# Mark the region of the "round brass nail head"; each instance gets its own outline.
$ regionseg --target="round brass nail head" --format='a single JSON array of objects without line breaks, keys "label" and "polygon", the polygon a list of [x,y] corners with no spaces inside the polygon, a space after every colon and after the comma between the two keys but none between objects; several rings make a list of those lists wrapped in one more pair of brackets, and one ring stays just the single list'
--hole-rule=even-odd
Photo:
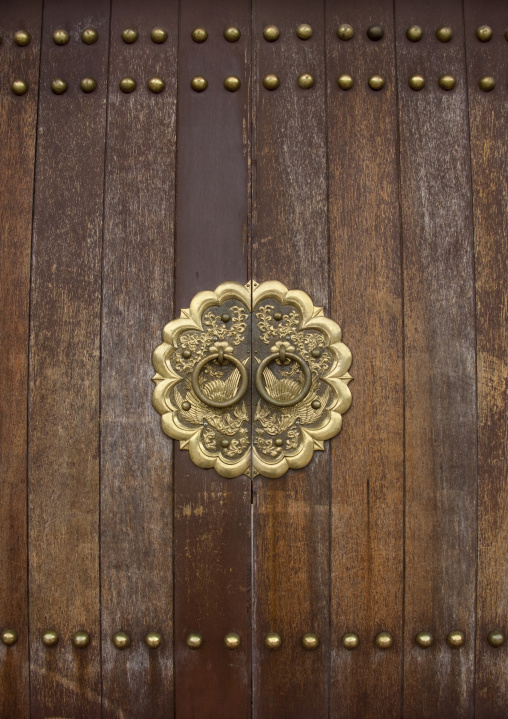
[{"label": "round brass nail head", "polygon": [[222,439],[220,445],[224,448],[226,448],[230,446],[230,441],[227,439]]},{"label": "round brass nail head", "polygon": [[94,44],[98,39],[98,33],[96,29],[90,28],[86,28],[81,34],[81,38],[82,42],[88,45]]},{"label": "round brass nail head", "polygon": [[308,73],[302,73],[298,78],[297,82],[299,86],[303,89],[311,89],[314,85],[314,79],[312,75]]},{"label": "round brass nail head", "polygon": [[241,81],[236,75],[230,75],[225,78],[224,83],[224,88],[230,92],[236,92],[241,86]]},{"label": "round brass nail head", "polygon": [[120,631],[114,634],[112,638],[113,643],[116,648],[121,649],[125,649],[130,645],[131,641],[129,635],[124,632]]},{"label": "round brass nail head", "polygon": [[378,41],[384,37],[384,31],[381,25],[371,25],[367,30],[367,36],[373,41]]},{"label": "round brass nail head", "polygon": [[223,313],[221,316],[221,318],[222,322],[226,323],[230,321],[231,317],[229,313]]},{"label": "round brass nail head", "polygon": [[279,447],[283,446],[283,440],[280,438],[276,438],[275,441],[275,446]]},{"label": "round brass nail head", "polygon": [[224,643],[226,647],[231,650],[235,650],[240,646],[241,640],[238,634],[234,632],[229,632],[231,633],[226,634],[224,638]]},{"label": "round brass nail head", "polygon": [[494,630],[488,633],[487,638],[488,642],[491,646],[495,648],[499,647],[503,645],[505,641],[505,635],[499,630]]},{"label": "round brass nail head", "polygon": [[455,630],[449,633],[447,638],[447,642],[451,647],[458,648],[464,644],[465,640],[465,636],[463,632]]},{"label": "round brass nail head", "polygon": [[282,320],[283,314],[279,312],[275,312],[273,316],[274,318],[274,320],[278,321]]},{"label": "round brass nail head", "polygon": [[18,96],[24,95],[28,89],[28,85],[26,81],[20,80],[15,80],[11,85],[11,89],[14,94]]},{"label": "round brass nail head", "polygon": [[72,636],[72,641],[73,645],[77,647],[82,648],[87,647],[90,642],[90,638],[89,634],[85,631],[76,631]]},{"label": "round brass nail head", "polygon": [[348,90],[352,88],[354,84],[353,78],[350,74],[344,73],[337,78],[337,83],[340,88],[344,90]]},{"label": "round brass nail head", "polygon": [[201,634],[192,632],[188,635],[185,640],[188,647],[192,649],[198,649],[202,646],[203,642],[203,638]]},{"label": "round brass nail head", "polygon": [[453,36],[453,32],[451,27],[447,26],[440,26],[436,31],[436,37],[440,42],[445,43],[449,42]]},{"label": "round brass nail head", "polygon": [[31,36],[29,32],[25,31],[17,31],[14,36],[15,44],[21,47],[27,46],[31,40]]},{"label": "round brass nail head", "polygon": [[138,33],[135,29],[131,28],[127,28],[122,31],[122,35],[121,36],[123,41],[127,44],[131,44],[137,41],[138,37]]},{"label": "round brass nail head", "polygon": [[354,35],[354,31],[352,26],[348,24],[341,24],[337,30],[337,34],[340,39],[346,41],[351,39]]},{"label": "round brass nail head", "polygon": [[433,637],[431,633],[426,631],[423,631],[418,633],[415,640],[418,645],[423,648],[427,648],[431,646],[434,641]]},{"label": "round brass nail head", "polygon": [[315,400],[311,402],[311,407],[316,410],[321,408],[321,403],[319,400]]},{"label": "round brass nail head", "polygon": [[302,638],[302,644],[305,649],[311,650],[316,649],[319,645],[319,639],[316,634],[312,633],[306,633]]},{"label": "round brass nail head", "polygon": [[64,45],[68,43],[70,38],[68,32],[63,29],[59,29],[53,32],[53,38],[55,45]]},{"label": "round brass nail head", "polygon": [[263,32],[263,36],[266,41],[270,42],[274,42],[280,37],[280,32],[277,26],[273,25],[269,25],[264,28]]},{"label": "round brass nail head", "polygon": [[225,29],[223,34],[225,39],[229,42],[232,43],[236,42],[240,39],[241,35],[241,31],[236,27],[232,26]]},{"label": "round brass nail head", "polygon": [[448,91],[453,90],[456,84],[456,81],[454,77],[450,75],[442,75],[439,80],[439,84],[442,89]]},{"label": "round brass nail head", "polygon": [[487,25],[480,25],[476,30],[476,37],[482,42],[486,42],[491,40],[493,33],[492,28]]},{"label": "round brass nail head", "polygon": [[152,77],[148,82],[148,87],[152,93],[157,94],[162,93],[165,88],[165,83],[163,79],[159,77]]},{"label": "round brass nail head", "polygon": [[146,645],[151,649],[155,649],[161,646],[162,642],[162,637],[160,633],[155,632],[151,632],[146,635],[145,640]]},{"label": "round brass nail head", "polygon": [[187,411],[189,411],[191,408],[191,403],[188,401],[184,401],[182,404],[182,410]]},{"label": "round brass nail head", "polygon": [[322,350],[318,348],[314,348],[311,353],[311,354],[314,358],[318,358],[321,356],[322,352]]},{"label": "round brass nail head", "polygon": [[186,359],[190,358],[192,355],[192,351],[188,349],[184,349],[182,353],[182,356]]},{"label": "round brass nail head", "polygon": [[425,78],[421,75],[417,74],[410,77],[408,82],[411,89],[418,91],[424,88],[425,84]]},{"label": "round brass nail head", "polygon": [[344,647],[349,650],[352,650],[358,647],[359,643],[359,636],[355,633],[345,633],[342,638],[342,643]]},{"label": "round brass nail head", "polygon": [[192,78],[191,85],[192,89],[197,92],[202,92],[206,90],[208,86],[208,81],[202,76],[196,76]]},{"label": "round brass nail head", "polygon": [[489,76],[482,76],[478,82],[480,89],[485,92],[491,92],[495,87],[495,82],[493,77]]},{"label": "round brass nail head", "polygon": [[384,650],[389,649],[393,644],[393,638],[389,632],[381,632],[377,634],[375,639],[375,643],[378,648]]},{"label": "round brass nail head", "polygon": [[96,89],[97,85],[96,81],[92,78],[83,78],[80,83],[80,87],[83,92],[86,93],[90,93],[94,91]]},{"label": "round brass nail head", "polygon": [[43,633],[41,637],[42,641],[45,646],[50,647],[55,646],[59,642],[59,637],[56,631],[52,630],[48,630]]},{"label": "round brass nail head", "polygon": [[264,77],[263,82],[263,86],[268,90],[272,91],[278,88],[280,84],[279,78],[274,74],[269,74]]},{"label": "round brass nail head", "polygon": [[18,639],[18,635],[15,630],[6,628],[1,631],[0,637],[3,644],[7,646],[11,646],[15,644]]},{"label": "round brass nail head", "polygon": [[265,646],[272,650],[279,649],[282,643],[280,635],[271,631],[270,633],[266,634],[264,640]]},{"label": "round brass nail head", "polygon": [[167,31],[159,27],[155,27],[151,32],[151,40],[156,44],[161,44],[166,42],[168,35]]},{"label": "round brass nail head", "polygon": [[312,28],[309,24],[304,23],[300,25],[299,25],[297,29],[297,35],[300,39],[305,40],[309,39],[311,38],[313,33]]},{"label": "round brass nail head", "polygon": [[123,93],[131,93],[136,89],[137,85],[136,80],[130,77],[125,77],[120,81],[119,86]]},{"label": "round brass nail head", "polygon": [[412,42],[417,42],[422,39],[423,33],[422,28],[417,25],[413,25],[407,29],[406,33],[406,37]]},{"label": "round brass nail head", "polygon": [[377,91],[382,89],[384,86],[385,82],[383,77],[379,75],[374,75],[369,78],[369,79],[368,83],[371,88],[372,89]]},{"label": "round brass nail head", "polygon": [[192,40],[196,43],[202,43],[206,41],[208,37],[208,34],[205,28],[199,27],[193,30],[191,34]]}]

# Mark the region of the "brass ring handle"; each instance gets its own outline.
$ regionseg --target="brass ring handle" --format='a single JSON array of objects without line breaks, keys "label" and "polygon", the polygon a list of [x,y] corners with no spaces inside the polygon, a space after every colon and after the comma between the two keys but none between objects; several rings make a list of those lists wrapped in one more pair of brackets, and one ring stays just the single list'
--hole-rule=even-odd
[{"label": "brass ring handle", "polygon": [[[277,407],[288,407],[296,405],[304,399],[308,393],[311,387],[312,379],[310,369],[306,363],[301,357],[294,353],[285,351],[283,357],[279,351],[270,355],[263,360],[258,367],[255,380],[256,387],[259,394],[265,402]],[[304,383],[302,388],[298,395],[294,398],[289,400],[278,400],[270,396],[267,392],[263,384],[263,372],[269,363],[279,358],[283,361],[287,358],[298,363],[304,374]]]},{"label": "brass ring handle", "polygon": [[[248,374],[243,363],[231,354],[225,352],[220,358],[218,354],[212,354],[201,359],[194,367],[191,379],[191,385],[194,392],[203,403],[216,408],[228,408],[240,401],[246,392],[248,385]],[[239,370],[241,377],[240,387],[235,395],[231,399],[218,402],[211,399],[204,394],[199,386],[198,379],[201,370],[209,361],[218,360],[222,364],[221,360],[230,362]]]}]

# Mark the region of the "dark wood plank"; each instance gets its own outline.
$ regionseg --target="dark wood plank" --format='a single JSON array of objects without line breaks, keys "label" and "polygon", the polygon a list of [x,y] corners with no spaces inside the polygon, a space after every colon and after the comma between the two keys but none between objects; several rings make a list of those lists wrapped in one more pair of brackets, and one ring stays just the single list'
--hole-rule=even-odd
[{"label": "dark wood plank", "polygon": [[[0,475],[0,565],[4,569],[0,587],[0,630],[9,629],[16,631],[19,640],[12,646],[0,645],[0,716],[25,718],[29,715],[27,544],[27,402],[30,268],[33,191],[42,4],[37,0],[25,0],[3,7],[0,22],[1,43],[0,50],[0,149],[2,156],[0,164],[0,313]],[[28,83],[29,91],[23,96],[14,95],[10,88],[12,82],[22,79]],[[20,48],[14,41],[15,32],[28,31],[32,38],[29,45]]]},{"label": "dark wood plank", "polygon": [[[508,398],[506,392],[508,373],[508,243],[507,239],[508,213],[506,168],[508,160],[506,139],[508,90],[506,84],[508,65],[508,49],[504,34],[508,26],[508,8],[504,2],[493,0],[479,4],[468,0],[465,4],[466,54],[467,58],[475,245],[478,399],[478,563],[477,630],[475,716],[479,719],[500,719],[505,716],[508,703],[508,687],[506,681],[508,658],[506,647],[494,648],[486,640],[490,632],[500,630],[506,635],[508,631],[506,579],[508,568],[506,549],[508,542],[507,498],[508,442]],[[481,91],[477,81],[487,74],[496,79],[496,89],[488,93]],[[485,23],[493,29],[492,40],[481,43],[476,36],[476,29]]]},{"label": "dark wood plank", "polygon": [[[404,267],[406,468],[404,715],[423,717],[471,717],[474,713],[475,596],[477,535],[476,500],[476,415],[474,282],[471,196],[462,3],[458,0],[412,5],[396,1],[397,59],[399,82],[401,161],[401,195]],[[465,633],[465,644],[459,648],[448,647],[447,636],[453,629]],[[423,38],[415,44],[407,39],[405,30],[415,23],[423,27]],[[425,89],[416,92],[408,86],[408,77],[420,72],[426,80]],[[454,38],[448,43],[439,42],[434,33],[439,26],[451,26]],[[423,630],[434,635],[434,645],[423,650],[414,639]],[[456,77],[456,88],[448,92],[439,86],[439,77],[447,73]]]},{"label": "dark wood plank", "polygon": [[[248,243],[249,80],[248,67],[250,53],[249,2],[220,1],[212,4],[204,2],[182,3],[180,21],[178,112],[175,315],[188,306],[195,292],[214,289],[221,281],[232,280],[244,283],[248,280]],[[175,672],[176,715],[183,719],[216,717],[236,719],[250,716],[250,480],[245,477],[224,480],[212,470],[200,469],[193,465],[187,453],[176,445],[174,466]],[[185,637],[192,631],[202,633],[205,642],[199,650],[190,650],[185,643]],[[224,647],[223,638],[227,632],[237,632],[241,638],[241,646],[232,652]],[[191,78],[197,75],[204,75],[209,82],[207,91],[198,94],[191,89]],[[232,73],[243,83],[239,91],[230,94],[223,86],[224,78]],[[227,26],[236,26],[242,31],[238,43],[228,43],[222,35]],[[197,45],[190,37],[196,27],[204,27],[208,33],[207,41]]]},{"label": "dark wood plank", "polygon": [[[331,717],[363,718],[400,717],[402,689],[403,535],[403,390],[402,293],[398,190],[398,135],[393,13],[392,2],[339,3],[331,0],[327,3],[326,26],[328,90],[328,149],[329,155],[331,316],[337,318],[353,357],[351,389],[354,403],[345,417],[341,436],[332,443],[332,501],[331,608],[332,636]],[[391,633],[394,646],[384,651],[375,646],[375,637],[382,631]],[[350,651],[343,646],[342,637],[349,632],[359,635],[359,647]],[[351,40],[338,39],[337,30],[344,22],[352,26],[355,34]],[[370,25],[381,25],[385,35],[375,42],[366,35]],[[352,75],[354,84],[350,90],[340,89],[336,79],[343,74]],[[384,78],[385,87],[377,91],[370,88],[367,80],[377,74]]]},{"label": "dark wood plank", "polygon": [[[101,555],[103,694],[103,717],[173,717],[173,618],[172,519],[172,444],[162,432],[151,402],[153,368],[150,355],[159,341],[161,329],[173,314],[173,259],[176,128],[176,68],[178,40],[178,3],[153,0],[146,2],[115,0],[112,6],[109,80],[103,263],[103,306],[101,379]],[[116,631],[128,632],[132,642],[129,648],[122,650],[115,648],[111,638]],[[146,86],[151,77],[162,77],[166,84],[163,93],[155,94]],[[137,89],[128,95],[120,90],[119,82],[127,76],[136,79]],[[150,631],[162,635],[162,646],[151,650],[144,641]],[[156,45],[149,35],[156,26],[168,31],[167,41]],[[121,38],[124,28],[133,28],[140,34],[136,42],[128,45]]]},{"label": "dark wood plank", "polygon": [[[256,0],[253,5],[253,137],[254,195],[252,276],[256,281],[279,280],[289,288],[305,290],[317,306],[329,309],[325,99],[324,44],[324,14],[321,6],[302,2]],[[330,455],[328,446],[324,452],[317,452],[307,469],[289,472],[280,479],[269,479],[259,476],[253,480],[254,626],[253,657],[254,717],[328,717],[330,652],[329,631],[329,543]],[[310,652],[301,646],[302,635],[314,631],[320,638],[320,647]],[[282,647],[275,651],[265,647],[264,638],[268,632],[277,632],[282,638]],[[263,28],[273,24],[280,29],[280,38],[271,44],[263,38]],[[263,87],[263,77],[273,72],[280,78],[280,87],[272,92]],[[306,91],[298,86],[297,79],[302,72],[314,75],[315,85]],[[313,37],[303,41],[296,36],[296,29],[302,23],[311,24]]]},{"label": "dark wood plank", "polygon": [[[29,432],[29,511],[31,716],[35,719],[51,716],[99,717],[101,713],[99,583],[99,358],[101,257],[107,68],[109,28],[109,1],[97,0],[63,5],[56,0],[47,0],[44,7],[34,221],[31,325]],[[88,631],[92,640],[87,648],[75,648],[70,635],[79,630]],[[79,36],[89,25],[97,30],[100,37],[94,45],[84,45]],[[57,646],[47,647],[40,640],[44,630],[56,630],[61,638]],[[69,44],[57,47],[52,38],[54,29],[65,28],[71,36]],[[94,77],[98,88],[88,95],[81,91],[79,83],[82,77]],[[58,77],[69,82],[66,94],[53,95],[51,82]]]}]

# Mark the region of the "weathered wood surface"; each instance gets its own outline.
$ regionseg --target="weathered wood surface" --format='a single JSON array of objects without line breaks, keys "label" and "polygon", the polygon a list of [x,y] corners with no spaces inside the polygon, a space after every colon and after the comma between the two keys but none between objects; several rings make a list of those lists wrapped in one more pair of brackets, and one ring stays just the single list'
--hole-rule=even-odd
[{"label": "weathered wood surface", "polygon": [[[109,14],[109,2],[101,0],[63,4],[55,0],[44,3],[34,217],[30,351],[29,450],[29,536],[31,716],[35,719],[57,716],[92,719],[101,715],[99,577],[99,360],[102,222]],[[87,648],[74,648],[70,637],[76,630],[87,630],[92,638]],[[57,646],[47,647],[41,643],[41,633],[48,629],[56,630],[61,638]],[[88,26],[96,28],[100,39],[91,46],[80,41],[80,33]],[[53,30],[64,27],[72,37],[69,43],[59,47],[52,41]],[[59,76],[70,84],[66,94],[53,95],[50,82]],[[96,91],[85,95],[78,86],[82,77],[92,77],[98,82]]]},{"label": "weathered wood surface", "polygon": [[[402,689],[403,529],[403,335],[399,204],[398,199],[398,135],[393,13],[392,2],[326,3],[327,52],[330,255],[331,316],[341,324],[344,340],[353,353],[352,407],[345,416],[341,435],[331,442],[332,462],[332,485],[331,622],[332,656],[330,717],[361,718],[400,717]],[[383,651],[375,645],[375,636],[384,630],[393,636],[393,647]],[[342,635],[353,632],[359,636],[359,646],[351,651],[342,646]],[[355,34],[350,41],[337,38],[337,28],[344,23],[352,24]],[[345,73],[352,75],[355,85],[347,92],[337,86],[337,77]],[[374,42],[367,37],[367,28],[373,24],[383,26],[384,38]],[[384,89],[371,90],[367,79],[377,73],[385,79]]]}]

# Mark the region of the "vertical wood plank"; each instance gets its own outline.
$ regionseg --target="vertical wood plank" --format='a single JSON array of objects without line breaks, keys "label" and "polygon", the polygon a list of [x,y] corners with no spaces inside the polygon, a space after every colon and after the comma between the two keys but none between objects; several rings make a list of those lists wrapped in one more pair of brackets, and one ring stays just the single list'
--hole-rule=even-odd
[{"label": "vertical wood plank", "polygon": [[[201,1],[181,4],[178,79],[178,109],[175,316],[200,290],[213,290],[221,281],[234,280],[245,284],[248,278],[248,248],[249,74],[250,48],[249,3],[245,1],[222,0],[212,4]],[[236,719],[250,716],[250,510],[251,488],[249,478],[222,479],[212,470],[200,469],[193,465],[187,453],[175,446],[174,534],[175,582],[175,707],[177,717]],[[190,632],[200,632],[205,642],[199,650],[188,649],[184,641]],[[227,632],[237,632],[241,638],[241,646],[233,651],[226,649],[222,640]],[[191,90],[191,78],[201,74],[208,79],[208,89],[199,94]],[[238,92],[230,93],[223,86],[224,77],[232,74],[239,77],[242,84]],[[222,31],[229,26],[237,26],[242,33],[239,41],[231,44],[224,39]],[[190,35],[196,27],[204,27],[209,35],[205,43],[194,43]]]},{"label": "vertical wood plank", "polygon": [[[302,2],[256,0],[253,5],[253,84],[254,162],[252,276],[256,281],[279,280],[290,288],[305,290],[317,306],[323,306],[328,313],[328,248],[324,41],[324,14],[321,5]],[[329,639],[329,539],[330,456],[328,447],[324,452],[317,452],[308,468],[289,472],[280,479],[268,479],[258,476],[253,481],[253,529],[254,573],[253,712],[255,717],[328,717],[330,644]],[[320,638],[320,647],[313,651],[303,649],[301,639],[306,632],[315,632]],[[275,652],[264,645],[264,636],[274,631],[282,637],[282,647]],[[263,88],[263,77],[273,72],[280,78],[280,87],[272,92]],[[271,44],[262,37],[266,25],[276,25],[280,31],[280,38]],[[313,74],[315,85],[306,91],[298,86],[297,79],[303,73]],[[302,23],[311,24],[313,37],[303,41],[296,36],[296,29]]]},{"label": "vertical wood plank", "polygon": [[[103,717],[173,717],[173,579],[172,556],[172,444],[161,430],[151,403],[153,367],[150,358],[163,326],[173,314],[173,261],[176,141],[176,71],[178,39],[178,2],[115,0],[112,5],[104,220],[101,400],[101,572],[102,603]],[[114,632],[124,631],[131,637],[131,645],[122,651],[111,642]],[[147,82],[154,76],[165,80],[165,89],[160,95],[150,92]],[[127,76],[136,79],[137,89],[128,95],[120,90],[119,82]],[[151,650],[144,641],[150,631],[162,635],[162,646]],[[149,33],[159,26],[169,33],[165,43],[153,43]],[[121,38],[124,28],[132,28],[140,34],[136,42],[128,45]]]},{"label": "vertical wood plank", "polygon": [[[333,468],[332,481],[331,615],[332,631],[331,717],[362,718],[400,717],[402,689],[403,527],[403,394],[402,299],[398,188],[398,140],[393,8],[391,2],[340,3],[327,1],[326,29],[328,88],[328,150],[329,154],[331,315],[338,320],[353,357],[352,407],[345,417],[341,436],[331,443]],[[382,631],[391,633],[394,646],[384,651],[375,646],[375,637]],[[359,636],[359,647],[350,651],[342,645],[342,637],[349,632]],[[337,30],[344,23],[352,25],[355,35],[349,40],[338,39]],[[337,77],[350,73],[355,84],[348,91],[337,87]],[[370,25],[381,25],[385,34],[375,42],[366,35]],[[377,74],[385,79],[383,90],[370,89],[368,79]]]},{"label": "vertical wood plank", "polygon": [[[0,565],[4,569],[0,587],[0,630],[13,629],[18,635],[17,643],[11,646],[0,644],[0,716],[16,716],[21,719],[29,715],[27,540],[27,402],[30,268],[34,170],[42,4],[37,0],[24,0],[15,5],[11,4],[3,8],[0,23],[2,42],[0,49],[0,149],[2,156],[0,164],[0,313],[0,475]],[[26,79],[30,89],[24,96],[15,96],[10,89],[12,81]],[[28,31],[33,39],[28,46],[20,47],[14,43],[14,34],[20,30]]]},{"label": "vertical wood plank", "polygon": [[[508,26],[508,10],[506,3],[493,0],[480,4],[468,0],[465,4],[465,21],[471,148],[473,203],[475,240],[478,400],[478,564],[476,696],[475,716],[479,719],[500,719],[505,716],[508,703],[508,688],[505,680],[508,667],[506,647],[494,648],[488,643],[487,635],[494,630],[508,631],[507,615],[508,597],[506,590],[508,530],[507,510],[508,452],[508,397],[506,392],[508,379],[508,232],[508,192],[506,170],[508,159],[506,140],[508,90],[506,84],[508,65],[508,48],[504,33]],[[486,75],[494,76],[497,85],[492,92],[484,93],[478,86],[479,79]],[[481,43],[476,36],[476,29],[485,23],[493,29],[492,40]]]},{"label": "vertical wood plank", "polygon": [[[89,719],[100,716],[99,585],[99,476],[98,453],[99,429],[99,357],[101,256],[109,10],[108,0],[94,0],[63,5],[55,0],[47,0],[44,5],[34,223],[31,322],[29,434],[29,522],[31,681],[31,716],[35,719],[58,715]],[[75,648],[71,642],[71,635],[78,630],[88,631],[92,640],[87,648]],[[42,631],[57,630],[61,641],[54,647],[45,647],[41,641]],[[95,45],[85,45],[79,36],[86,27],[94,27],[100,35]],[[51,38],[55,28],[69,31],[70,43],[58,47]],[[57,96],[51,92],[51,82],[57,77],[68,81],[67,93]],[[97,89],[88,95],[81,91],[79,83],[84,76],[96,79]]]},{"label": "vertical wood plank", "polygon": [[[418,6],[396,1],[397,51],[400,108],[402,228],[403,232],[405,330],[406,502],[404,715],[423,717],[472,717],[474,712],[475,599],[477,533],[476,510],[476,417],[474,275],[469,147],[462,2],[452,0],[444,4],[437,1]],[[460,648],[449,647],[445,638],[453,630],[463,631],[466,643]],[[419,72],[427,79],[425,89],[416,92],[408,86],[408,77]],[[420,631],[429,631],[434,637],[434,645],[424,650],[414,640]],[[415,43],[408,41],[405,30],[415,23],[423,28],[423,38]],[[440,43],[435,34],[438,26],[451,26],[454,35],[450,42]],[[456,88],[447,92],[439,86],[439,77],[449,73],[456,78]]]}]

